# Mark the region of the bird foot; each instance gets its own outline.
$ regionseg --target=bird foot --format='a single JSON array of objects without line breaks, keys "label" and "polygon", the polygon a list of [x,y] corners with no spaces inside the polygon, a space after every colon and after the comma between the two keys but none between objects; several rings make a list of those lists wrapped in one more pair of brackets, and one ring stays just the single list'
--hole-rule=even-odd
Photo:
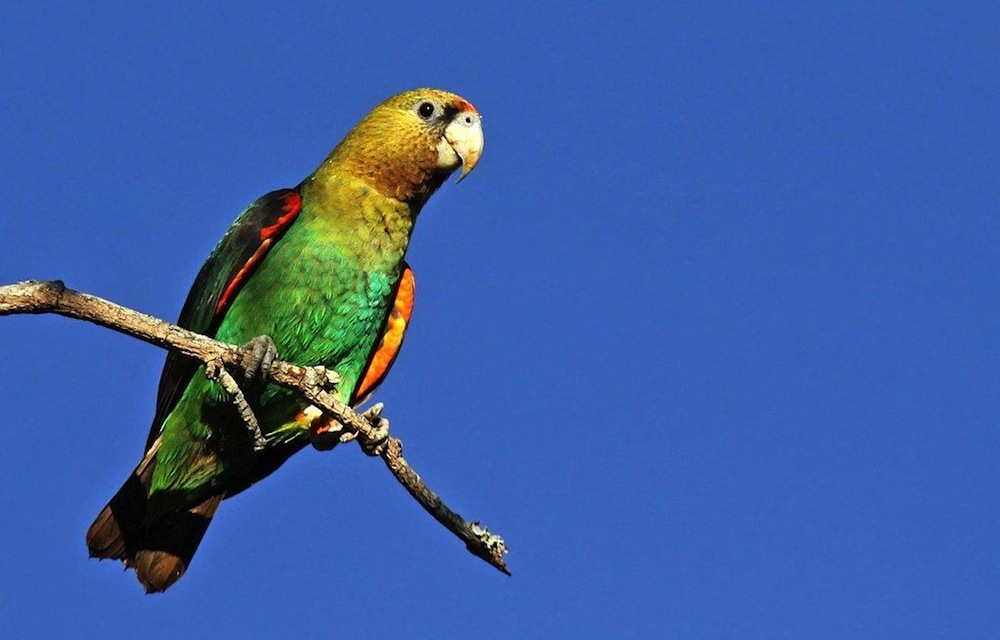
[{"label": "bird foot", "polygon": [[384,407],[383,403],[377,403],[362,414],[375,428],[375,437],[371,439],[365,439],[359,440],[359,445],[363,452],[368,455],[374,457],[382,456],[388,444],[389,434],[389,420],[380,416]]},{"label": "bird foot", "polygon": [[278,355],[276,346],[271,337],[265,335],[254,338],[239,348],[241,362],[244,372],[244,380],[248,385],[263,386],[268,380],[271,367]]},{"label": "bird foot", "polygon": [[362,451],[370,456],[377,457],[382,455],[388,445],[389,433],[389,421],[380,415],[384,405],[379,402],[362,414],[374,428],[374,437],[370,438],[363,437],[359,438],[358,433],[329,418],[323,420],[309,430],[309,438],[311,445],[316,449],[322,451],[329,451],[338,445],[357,440]]}]

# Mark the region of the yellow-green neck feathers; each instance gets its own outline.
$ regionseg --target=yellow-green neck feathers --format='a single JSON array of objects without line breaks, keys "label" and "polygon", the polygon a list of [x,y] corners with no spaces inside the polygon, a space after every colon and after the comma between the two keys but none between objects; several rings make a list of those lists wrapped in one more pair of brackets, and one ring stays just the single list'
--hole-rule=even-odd
[{"label": "yellow-green neck feathers", "polygon": [[443,170],[439,165],[439,147],[447,123],[441,119],[425,119],[420,116],[419,106],[426,101],[439,106],[439,110],[452,109],[451,105],[457,101],[466,104],[464,100],[450,93],[434,89],[418,89],[393,96],[376,107],[356,125],[316,171],[312,179],[321,182],[335,174],[355,177],[383,195],[419,207],[441,184],[453,168]]}]

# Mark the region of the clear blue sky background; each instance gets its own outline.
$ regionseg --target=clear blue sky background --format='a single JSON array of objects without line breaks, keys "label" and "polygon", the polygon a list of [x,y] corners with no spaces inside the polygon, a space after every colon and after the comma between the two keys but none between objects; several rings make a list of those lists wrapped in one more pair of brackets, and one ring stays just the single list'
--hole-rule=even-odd
[{"label": "clear blue sky background", "polygon": [[574,3],[555,10],[544,3],[284,3],[281,9],[243,3],[226,8],[34,2],[0,8],[0,187],[7,195],[0,218],[0,282],[49,277],[162,317],[175,318],[199,265],[240,210],[261,193],[300,181],[368,108],[396,91],[428,84],[460,92],[484,112],[487,143],[483,161],[467,182],[444,187],[422,214],[409,257],[420,292],[403,356],[379,394],[416,468],[454,507],[506,536],[514,577],[506,578],[476,559],[417,507],[380,464],[349,446],[325,455],[307,449],[265,482],[223,505],[188,575],[166,595],[149,597],[118,566],[86,559],[85,528],[140,457],[164,352],[118,334],[58,317],[1,318],[0,637],[661,638],[991,638],[1000,632],[999,390],[1000,259],[998,11],[993,4],[881,3]]}]

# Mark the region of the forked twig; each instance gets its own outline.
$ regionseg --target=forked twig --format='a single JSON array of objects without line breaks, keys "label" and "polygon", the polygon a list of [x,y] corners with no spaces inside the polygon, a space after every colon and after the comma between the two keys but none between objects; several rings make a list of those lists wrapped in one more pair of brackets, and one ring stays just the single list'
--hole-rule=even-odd
[{"label": "forked twig", "polygon": [[[244,363],[239,346],[223,343],[156,318],[121,306],[101,298],[69,289],[60,281],[28,281],[0,287],[0,315],[53,313],[83,320],[129,335],[163,348],[176,351],[204,362],[208,370],[233,396],[242,416],[255,438],[255,445],[263,447],[264,439],[253,412],[228,369],[243,371]],[[466,544],[468,550],[505,574],[511,575],[503,559],[507,551],[503,540],[476,522],[469,522],[447,507],[438,495],[431,491],[402,456],[402,442],[393,436],[386,437],[378,412],[360,414],[336,399],[330,389],[337,376],[323,367],[304,367],[277,360],[271,365],[268,375],[274,383],[296,390],[349,432],[353,432],[362,446],[376,452],[396,478],[427,512]]]}]

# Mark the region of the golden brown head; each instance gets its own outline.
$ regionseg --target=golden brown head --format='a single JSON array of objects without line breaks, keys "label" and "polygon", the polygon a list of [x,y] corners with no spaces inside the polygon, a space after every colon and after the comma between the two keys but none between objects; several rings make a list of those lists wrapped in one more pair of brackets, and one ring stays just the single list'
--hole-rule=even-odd
[{"label": "golden brown head", "polygon": [[482,153],[484,141],[479,111],[462,97],[439,89],[423,88],[397,94],[378,105],[358,123],[332,153],[328,161],[344,168],[353,176],[362,180],[386,196],[409,202],[422,202],[454,171],[461,167],[460,181],[476,166]]}]

